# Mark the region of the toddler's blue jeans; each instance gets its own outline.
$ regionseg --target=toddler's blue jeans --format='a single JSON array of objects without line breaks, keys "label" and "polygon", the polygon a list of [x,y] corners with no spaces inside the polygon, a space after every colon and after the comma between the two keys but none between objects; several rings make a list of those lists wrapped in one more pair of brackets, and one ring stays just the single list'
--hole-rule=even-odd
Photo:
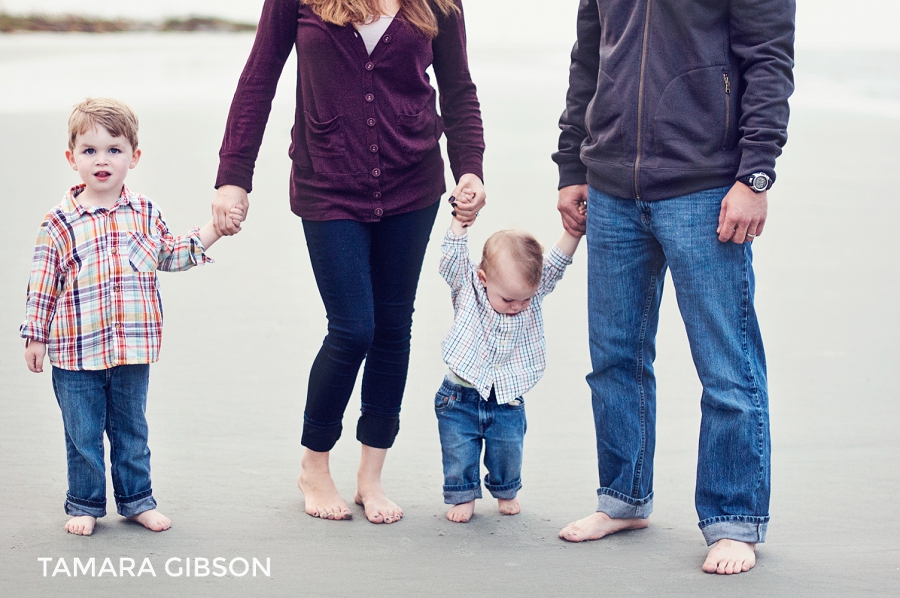
[{"label": "toddler's blue jeans", "polygon": [[616,518],[646,518],[652,511],[656,405],[656,385],[653,366],[660,303],[666,271],[670,271],[696,370],[702,383],[700,436],[695,498],[700,527],[709,545],[723,538],[755,543],[764,541],[769,515],[770,479],[770,436],[765,356],[753,301],[755,286],[750,243],[719,242],[716,232],[721,203],[729,187],[651,202],[613,197],[590,187],[587,212],[589,335],[593,371],[587,378],[592,394],[597,441],[600,486],[598,510]]},{"label": "toddler's blue jeans", "polygon": [[435,398],[435,407],[441,443],[444,478],[443,494],[446,504],[461,504],[481,497],[480,471],[481,451],[484,444],[484,462],[488,473],[484,477],[485,485],[494,498],[513,499],[521,487],[521,472],[524,436],[527,428],[524,403],[521,397],[507,404],[498,405],[493,390],[489,401],[482,399],[477,390],[456,384],[445,378]]},{"label": "toddler's blue jeans", "polygon": [[69,486],[64,509],[68,515],[102,517],[106,514],[106,482],[103,435],[105,431],[109,440],[112,481],[118,513],[127,518],[156,507],[151,488],[147,424],[145,414],[149,375],[149,364],[119,366],[103,370],[72,371],[53,367],[52,374],[53,387],[62,413],[66,443]]}]

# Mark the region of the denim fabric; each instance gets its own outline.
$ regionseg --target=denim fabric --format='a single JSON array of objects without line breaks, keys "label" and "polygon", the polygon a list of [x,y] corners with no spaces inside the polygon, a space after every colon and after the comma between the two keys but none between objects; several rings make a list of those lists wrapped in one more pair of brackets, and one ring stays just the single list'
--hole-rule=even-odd
[{"label": "denim fabric", "polygon": [[753,303],[754,291],[751,244],[722,243],[717,240],[716,229],[725,187],[654,202],[618,198],[589,188],[587,227],[589,286],[589,335],[593,372],[586,377],[591,389],[596,430],[600,484],[598,509],[615,518],[647,517],[653,509],[653,462],[655,442],[656,388],[653,366],[658,317],[665,273],[669,267],[697,372],[702,384],[700,437],[695,501],[701,528],[708,543],[725,538],[762,543],[769,517],[770,475],[770,443],[766,368],[763,347]]},{"label": "denim fabric", "polygon": [[341,435],[343,416],[353,390],[362,361],[366,361],[362,381],[362,412],[357,425],[357,439],[363,444],[376,448],[391,448],[399,428],[399,417],[409,362],[410,336],[416,291],[426,248],[439,205],[437,201],[425,209],[385,218],[375,224],[348,220],[302,221],[316,282],[328,317],[328,331],[310,373],[301,445],[319,452],[330,451]]},{"label": "denim fabric", "polygon": [[446,504],[461,504],[481,497],[480,470],[482,442],[484,446],[484,463],[488,472],[484,478],[485,486],[494,498],[513,499],[521,487],[521,471],[524,435],[527,429],[524,402],[521,397],[509,403],[498,405],[492,391],[491,400],[483,400],[476,389],[455,384],[446,377],[435,397],[435,407],[441,443],[444,478],[443,494]]},{"label": "denim fabric", "polygon": [[156,507],[151,488],[147,422],[145,417],[146,401],[149,378],[149,365],[139,365],[124,365],[102,370],[66,370],[54,367],[52,371],[53,388],[62,413],[66,440],[68,475],[68,490],[65,505],[66,513],[73,516],[103,517],[106,513],[106,483],[103,435],[105,431],[110,443],[111,472],[118,513],[127,518]]}]

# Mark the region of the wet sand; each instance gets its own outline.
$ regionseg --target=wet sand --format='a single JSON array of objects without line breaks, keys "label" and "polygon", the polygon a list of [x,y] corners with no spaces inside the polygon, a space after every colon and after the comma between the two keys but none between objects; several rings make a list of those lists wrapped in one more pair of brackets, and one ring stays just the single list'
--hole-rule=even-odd
[{"label": "wet sand", "polygon": [[[161,359],[152,369],[148,411],[155,497],[174,523],[172,530],[155,535],[110,513],[87,539],[63,532],[66,476],[63,430],[48,375],[27,372],[17,337],[35,232],[43,215],[77,179],[63,160],[68,106],[87,94],[113,93],[132,103],[141,117],[143,159],[126,183],[163,205],[171,229],[183,232],[207,219],[223,123],[249,38],[123,36],[113,43],[78,36],[33,42],[17,66],[0,58],[0,76],[19,76],[0,110],[0,158],[5,234],[0,237],[0,377],[0,534],[5,552],[0,567],[0,592],[5,596],[198,596],[513,596],[647,595],[652,596],[894,596],[900,593],[900,518],[892,506],[900,488],[900,382],[900,313],[895,224],[900,218],[894,174],[900,159],[900,119],[794,108],[786,154],[780,159],[765,234],[754,244],[758,309],[768,354],[773,433],[773,490],[769,534],[752,572],[728,579],[700,572],[706,548],[696,524],[693,497],[700,392],[672,290],[667,288],[659,332],[657,368],[659,396],[654,512],[650,528],[576,546],[556,539],[559,528],[596,508],[596,461],[587,374],[585,248],[545,305],[549,366],[544,380],[529,394],[522,515],[501,518],[492,499],[481,500],[469,525],[450,524],[442,501],[440,452],[431,401],[444,373],[439,344],[453,317],[446,286],[437,273],[438,245],[450,214],[439,216],[425,263],[414,322],[411,366],[399,438],[388,459],[384,484],[406,514],[400,524],[372,526],[354,504],[352,522],[323,522],[306,516],[296,483],[301,449],[299,441],[308,369],[325,333],[325,317],[310,272],[300,221],[289,213],[287,198],[291,82],[283,80],[259,161],[246,231],[209,251],[218,263],[185,273],[160,275],[167,318]],[[525,227],[550,245],[562,231],[555,210],[555,125],[565,94],[566,49],[550,45],[528,49],[486,45],[470,49],[487,131],[486,179],[490,202],[472,233],[473,248],[497,227]],[[60,558],[72,569],[74,558],[111,561],[118,575],[120,557],[149,561],[157,576],[52,576]],[[345,434],[333,452],[333,473],[346,498],[352,499],[359,446],[354,439],[357,395],[345,416]],[[217,557],[269,563],[269,574],[238,574],[173,577],[164,569]],[[47,67],[68,57],[77,68],[67,73]],[[97,77],[96,89],[80,84],[80,72]],[[92,55],[107,62],[100,75],[90,61]],[[191,59],[184,48],[206,48]]]}]

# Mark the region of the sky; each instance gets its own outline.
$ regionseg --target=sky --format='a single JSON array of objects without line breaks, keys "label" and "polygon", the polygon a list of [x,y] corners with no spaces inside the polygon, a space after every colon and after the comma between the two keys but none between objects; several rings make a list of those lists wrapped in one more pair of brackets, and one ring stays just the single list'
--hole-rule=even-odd
[{"label": "sky", "polygon": [[[900,50],[900,37],[895,33],[900,20],[900,3],[895,0],[798,0],[798,22],[797,49],[835,49]],[[503,43],[529,35],[554,43],[567,42],[574,37],[574,19],[578,0],[554,0],[550,2],[534,0],[464,0],[469,31],[472,38]],[[242,21],[256,22],[263,0],[142,0],[122,0],[112,3],[107,0],[0,0],[0,9],[15,14],[39,13],[58,14],[66,13],[108,17],[125,17],[143,19],[194,15],[215,16]],[[497,27],[504,20],[508,26]]]}]

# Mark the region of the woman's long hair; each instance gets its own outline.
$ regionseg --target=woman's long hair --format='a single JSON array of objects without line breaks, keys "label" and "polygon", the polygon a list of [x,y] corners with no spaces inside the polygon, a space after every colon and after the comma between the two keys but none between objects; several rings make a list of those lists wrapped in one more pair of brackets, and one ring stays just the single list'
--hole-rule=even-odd
[{"label": "woman's long hair", "polygon": [[[316,14],[326,22],[342,26],[353,22],[363,24],[371,15],[381,15],[381,5],[380,0],[300,0],[300,2],[310,6]],[[438,29],[437,18],[431,7],[433,3],[445,17],[454,12],[459,13],[460,9],[455,0],[399,0],[399,5],[403,12],[404,20],[432,39],[438,35]]]}]

